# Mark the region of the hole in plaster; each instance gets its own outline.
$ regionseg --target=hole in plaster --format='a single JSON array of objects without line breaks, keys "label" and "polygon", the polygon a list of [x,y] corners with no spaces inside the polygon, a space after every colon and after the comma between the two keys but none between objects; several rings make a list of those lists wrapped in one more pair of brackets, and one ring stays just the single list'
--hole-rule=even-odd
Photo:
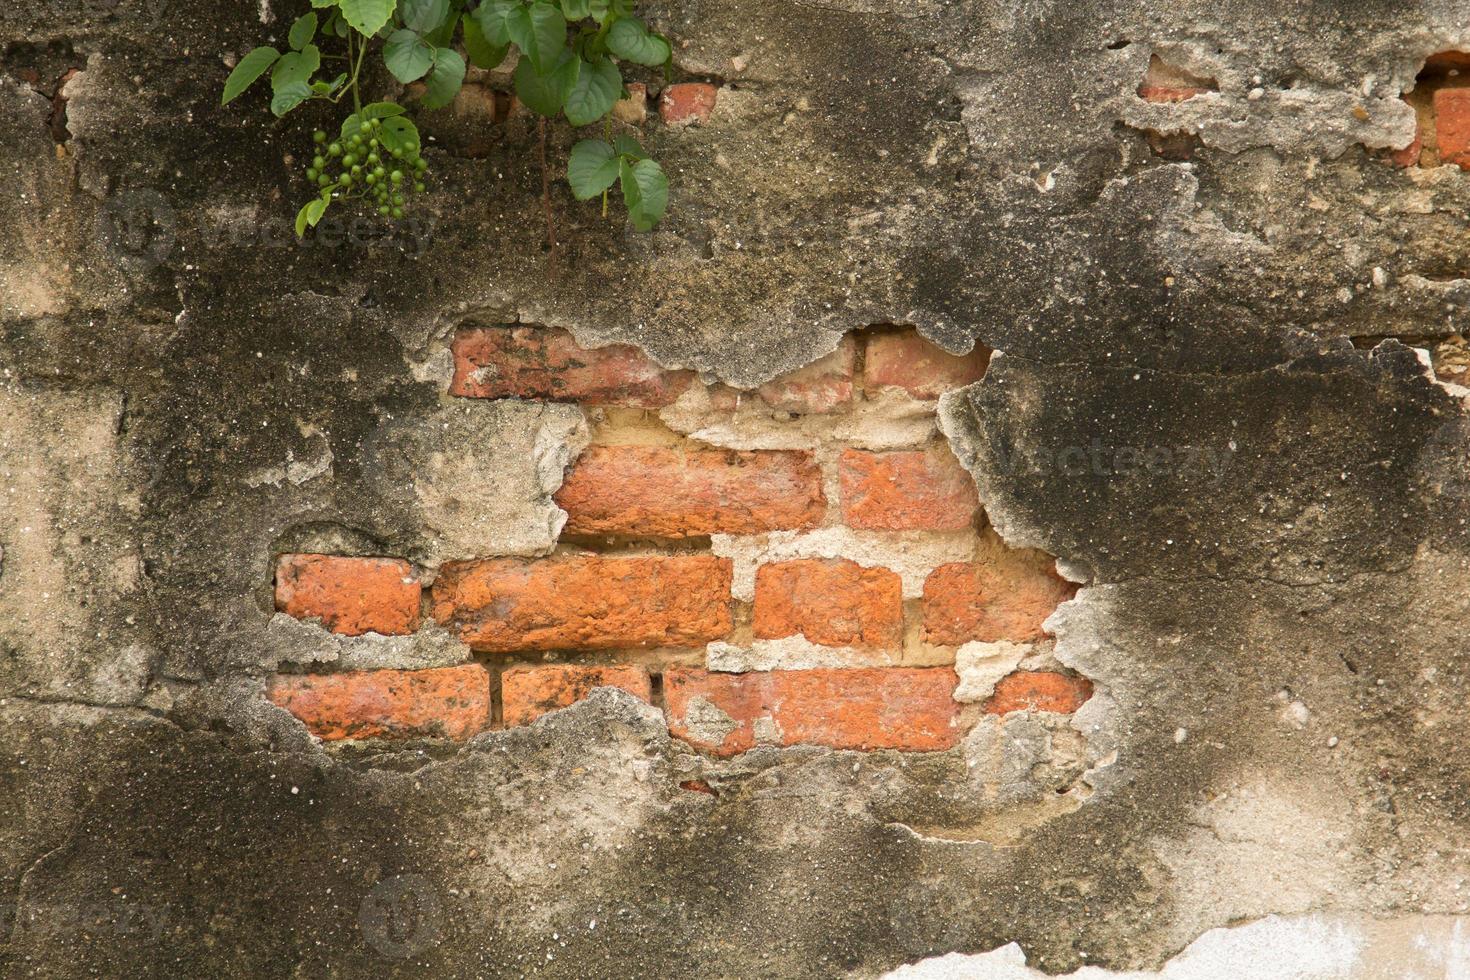
[{"label": "hole in plaster", "polygon": [[1416,76],[1414,84],[1401,98],[1416,112],[1416,134],[1409,145],[1390,154],[1390,162],[1399,167],[1433,167],[1445,164],[1457,164],[1463,169],[1470,169],[1470,52],[1447,50],[1430,55]]}]

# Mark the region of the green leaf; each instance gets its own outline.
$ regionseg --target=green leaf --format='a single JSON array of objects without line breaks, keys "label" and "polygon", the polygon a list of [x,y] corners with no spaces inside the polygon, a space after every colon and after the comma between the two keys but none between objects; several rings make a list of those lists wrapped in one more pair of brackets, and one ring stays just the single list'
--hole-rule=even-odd
[{"label": "green leaf", "polygon": [[395,0],[339,0],[344,19],[359,33],[369,36],[376,34],[389,20],[394,12]]},{"label": "green leaf", "polygon": [[381,143],[391,152],[397,148],[406,152],[420,148],[420,138],[416,126],[407,116],[397,115],[385,119],[378,133]]},{"label": "green leaf", "polygon": [[614,139],[613,145],[616,153],[620,156],[631,156],[635,161],[645,159],[647,156],[638,140],[625,134],[619,134]]},{"label": "green leaf", "polygon": [[618,69],[608,58],[582,64],[577,79],[565,102],[564,111],[569,122],[574,126],[584,126],[596,121],[606,115],[623,92],[622,79]]},{"label": "green leaf", "polygon": [[298,238],[304,237],[305,231],[308,225],[314,227],[319,223],[329,203],[329,199],[321,196],[310,201],[299,210],[295,220],[295,231]]},{"label": "green leaf", "polygon": [[493,45],[508,45],[511,40],[509,25],[509,18],[524,8],[517,0],[485,0],[475,10],[472,15],[486,39]]},{"label": "green leaf", "polygon": [[449,16],[437,27],[425,35],[425,40],[435,48],[449,47],[453,41],[455,30],[461,18],[457,12],[451,12]]},{"label": "green leaf", "polygon": [[294,81],[282,86],[273,86],[273,94],[271,102],[271,111],[276,117],[281,117],[311,97],[311,90],[304,81]]},{"label": "green leaf", "polygon": [[567,20],[574,21],[583,19],[591,15],[591,0],[560,0],[560,6]]},{"label": "green leaf", "polygon": [[600,25],[606,21],[610,8],[609,0],[590,0],[589,5],[589,15]]},{"label": "green leaf", "polygon": [[448,0],[400,0],[398,11],[404,25],[411,30],[423,34],[437,28],[448,14],[449,8]]},{"label": "green leaf", "polygon": [[368,120],[376,118],[383,119],[403,114],[407,111],[401,106],[395,103],[387,101],[381,101],[368,104],[361,109],[361,117]]},{"label": "green leaf", "polygon": [[668,181],[660,166],[652,159],[644,159],[631,164],[621,159],[619,168],[620,186],[629,215],[636,231],[650,231],[666,211],[668,199]]},{"label": "green leaf", "polygon": [[517,95],[524,104],[535,112],[550,117],[560,112],[577,80],[582,61],[564,47],[560,56],[546,74],[539,73],[529,59],[522,59],[517,66],[513,77]]},{"label": "green leaf", "polygon": [[226,80],[222,96],[221,105],[227,104],[237,97],[275,63],[280,56],[276,49],[262,46],[254,49],[239,61]]},{"label": "green leaf", "polygon": [[317,14],[310,12],[296,19],[289,31],[288,40],[291,48],[299,51],[314,38],[318,24]]},{"label": "green leaf", "polygon": [[507,16],[506,23],[510,33],[510,38],[532,62],[538,71],[545,73],[554,64],[555,52],[565,48],[567,25],[561,11],[550,3],[538,1],[527,7],[521,7]]},{"label": "green leaf", "polygon": [[312,203],[310,202],[300,208],[295,219],[295,232],[298,238],[303,238],[308,224],[308,213]]},{"label": "green leaf", "polygon": [[580,141],[573,146],[568,159],[567,178],[575,197],[579,200],[588,200],[600,194],[619,179],[619,161],[612,146],[601,139],[588,139]]},{"label": "green leaf", "polygon": [[435,54],[433,70],[426,80],[427,91],[420,101],[421,105],[427,108],[439,108],[449,104],[461,88],[467,67],[462,57],[452,49],[442,48]]},{"label": "green leaf", "polygon": [[491,69],[500,64],[504,59],[509,47],[508,43],[494,44],[487,39],[478,20],[472,17],[466,17],[463,21],[463,34],[464,44],[472,64],[481,69]]},{"label": "green leaf", "polygon": [[338,0],[311,0],[311,4],[313,8],[321,9],[323,8],[336,7],[338,4]]},{"label": "green leaf", "polygon": [[294,51],[288,52],[280,57],[272,71],[271,83],[273,90],[278,91],[286,87],[300,84],[304,87],[320,65],[320,51],[315,45],[307,44],[303,50],[298,52]]},{"label": "green leaf", "polygon": [[388,38],[384,48],[384,62],[392,75],[399,81],[406,84],[417,80],[430,70],[434,62],[434,51],[413,30],[399,29]]},{"label": "green leaf", "polygon": [[626,17],[616,21],[608,31],[606,38],[607,49],[619,58],[646,66],[660,66],[671,58],[671,47],[666,40],[648,31],[645,25],[638,18]]}]

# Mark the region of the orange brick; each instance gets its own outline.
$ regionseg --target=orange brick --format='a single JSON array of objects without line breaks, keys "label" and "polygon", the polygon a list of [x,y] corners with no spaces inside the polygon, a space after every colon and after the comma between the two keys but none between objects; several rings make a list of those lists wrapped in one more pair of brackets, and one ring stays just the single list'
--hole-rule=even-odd
[{"label": "orange brick", "polygon": [[901,646],[903,623],[901,578],[886,568],[867,568],[849,560],[801,559],[760,566],[756,574],[753,625],[756,638],[775,639],[801,634],[814,643],[827,646],[874,649],[895,648]]},{"label": "orange brick", "polygon": [[507,726],[527,725],[548,712],[566,707],[585,698],[597,687],[617,687],[649,702],[652,696],[650,676],[644,668],[632,665],[597,665],[558,664],[554,665],[520,666],[507,669],[501,676],[504,721]]},{"label": "orange brick", "polygon": [[303,721],[312,734],[326,740],[390,737],[443,737],[462,740],[485,728],[490,716],[489,674],[477,664],[421,670],[385,670],[317,675],[277,675],[268,686],[268,699]]},{"label": "orange brick", "polygon": [[671,733],[698,748],[728,757],[756,746],[758,730],[779,745],[816,744],[840,749],[930,751],[952,748],[961,733],[956,724],[957,706],[952,697],[958,678],[950,668],[819,669],[738,674],[709,672],[693,668],[672,668],[664,673],[664,695]]},{"label": "orange brick", "polygon": [[484,327],[459,330],[452,343],[454,373],[450,386],[451,395],[482,398],[513,398],[584,402],[588,404],[656,408],[671,404],[695,379],[692,371],[666,371],[633,346],[617,344],[589,350],[580,347],[567,331],[528,327]]},{"label": "orange brick", "polygon": [[1458,165],[1463,169],[1470,169],[1470,88],[1443,88],[1436,91],[1433,98],[1440,163]]},{"label": "orange brick", "polygon": [[442,566],[432,592],[434,617],[454,630],[475,650],[489,652],[604,649],[617,647],[696,646],[725,637],[731,630],[730,594],[732,571],[730,560],[704,555],[684,555],[667,557],[604,558],[585,556],[559,557],[535,560],[505,559],[450,563]]},{"label": "orange brick", "polygon": [[947,450],[886,452],[879,453],[848,449],[841,454],[839,470],[844,523],[855,528],[883,530],[956,530],[970,527],[979,502],[973,480]]},{"label": "orange brick", "polygon": [[779,410],[801,414],[817,414],[826,413],[850,402],[853,396],[856,353],[856,343],[852,335],[846,335],[833,352],[802,368],[776,378],[757,389],[757,396],[768,405]]},{"label": "orange brick", "polygon": [[869,341],[866,354],[865,381],[869,388],[893,387],[902,388],[915,398],[923,400],[936,400],[944,393],[977,381],[984,375],[991,351],[978,345],[968,354],[958,355],[952,354],[927,340],[914,331],[874,335]]},{"label": "orange brick", "polygon": [[1138,96],[1146,101],[1157,103],[1175,103],[1185,101],[1212,90],[1207,88],[1188,86],[1141,85],[1137,91]]},{"label": "orange brick", "polygon": [[582,453],[554,499],[569,514],[565,531],[575,533],[644,535],[677,538],[718,533],[745,534],[816,526],[826,511],[821,471],[809,452],[790,451],[681,450],[663,447],[597,446]]},{"label": "orange brick", "polygon": [[664,88],[659,99],[659,109],[662,120],[668,125],[688,125],[706,122],[715,105],[718,91],[715,85],[700,82],[670,84]]},{"label": "orange brick", "polygon": [[1077,587],[1049,570],[1018,561],[1005,567],[981,564],[955,563],[941,566],[932,572],[923,586],[925,642],[943,645],[959,645],[972,641],[995,642],[1001,640],[1029,642],[1045,635],[1041,625],[1060,603],[1074,596]]},{"label": "orange brick", "polygon": [[1073,713],[1092,696],[1093,686],[1086,678],[1047,671],[1017,671],[1003,678],[996,684],[993,695],[985,702],[984,711],[990,714],[1003,714],[1014,711],[1037,711],[1061,713]]},{"label": "orange brick", "polygon": [[359,635],[371,632],[388,635],[411,634],[418,626],[421,588],[411,565],[403,560],[374,557],[352,557],[312,554],[285,554],[278,558],[275,575],[275,608],[299,619],[320,618],[326,628],[344,635]]}]

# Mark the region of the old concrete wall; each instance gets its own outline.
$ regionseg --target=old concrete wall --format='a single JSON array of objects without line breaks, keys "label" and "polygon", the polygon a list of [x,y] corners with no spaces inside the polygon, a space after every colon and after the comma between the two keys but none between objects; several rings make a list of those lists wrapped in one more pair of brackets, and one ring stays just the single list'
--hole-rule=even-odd
[{"label": "old concrete wall", "polygon": [[[678,75],[718,82],[719,102],[705,125],[644,129],[675,183],[668,220],[641,236],[554,191],[559,253],[543,252],[533,129],[444,111],[422,117],[435,173],[428,204],[389,237],[291,239],[299,153],[315,120],[272,123],[259,98],[218,107],[227,61],[288,25],[296,5],[118,0],[24,0],[0,10],[0,218],[0,963],[15,976],[873,976],[944,953],[985,955],[900,975],[1022,976],[1078,970],[1148,971],[1211,955],[1234,975],[1273,976],[1209,930],[1260,920],[1288,961],[1314,942],[1313,976],[1361,976],[1415,947],[1424,976],[1451,975],[1465,911],[1470,490],[1460,335],[1470,300],[1470,182],[1441,142],[1408,161],[1418,107],[1402,99],[1432,53],[1470,49],[1470,3],[940,2],[705,0],[650,4],[649,17],[675,39]],[[444,633],[357,643],[275,613],[271,572],[280,553],[402,556],[428,576],[453,559],[551,555],[564,520],[551,495],[605,420],[577,403],[450,396],[459,332],[513,324],[568,330],[583,348],[629,343],[667,369],[744,391],[828,357],[852,331],[906,324],[953,353],[995,350],[983,381],[948,392],[919,434],[948,445],[973,478],[995,546],[1044,551],[1081,590],[1047,619],[1047,664],[1090,680],[1094,693],[1076,715],[1016,712],[937,752],[768,745],[721,757],[672,734],[660,706],[605,688],[562,712],[469,737],[324,742],[266,695],[275,674],[477,660]],[[656,425],[718,447],[775,446],[765,420],[728,423],[664,408]],[[1186,99],[1140,97],[1153,58],[1202,90]],[[902,412],[852,424],[842,439],[901,423]]]}]

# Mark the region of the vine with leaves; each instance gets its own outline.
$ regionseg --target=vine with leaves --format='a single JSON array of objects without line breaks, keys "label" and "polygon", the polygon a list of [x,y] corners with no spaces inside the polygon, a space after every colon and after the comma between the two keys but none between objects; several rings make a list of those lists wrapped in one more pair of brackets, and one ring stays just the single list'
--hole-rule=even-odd
[{"label": "vine with leaves", "polygon": [[[634,0],[372,0],[311,0],[313,10],[296,19],[288,32],[286,53],[262,45],[241,58],[226,80],[221,104],[232,102],[269,71],[272,113],[278,118],[311,101],[341,103],[350,98],[353,111],[343,119],[336,135],[317,129],[306,175],[316,192],[297,212],[296,233],[303,236],[334,204],[365,203],[387,218],[401,218],[413,194],[425,192],[427,172],[419,132],[404,106],[392,101],[364,102],[361,78],[369,49],[380,49],[385,69],[402,84],[422,83],[418,106],[429,109],[448,106],[463,85],[468,62],[485,70],[501,65],[513,50],[519,55],[512,78],[518,100],[539,116],[545,198],[545,120],[563,117],[575,128],[607,121],[615,103],[626,96],[621,64],[670,68],[672,49],[669,41],[634,15]],[[568,183],[578,201],[601,198],[603,214],[616,185],[634,229],[648,231],[662,218],[668,203],[668,181],[661,167],[631,135],[613,135],[605,124],[604,138],[581,139],[572,147],[567,166]]]}]

